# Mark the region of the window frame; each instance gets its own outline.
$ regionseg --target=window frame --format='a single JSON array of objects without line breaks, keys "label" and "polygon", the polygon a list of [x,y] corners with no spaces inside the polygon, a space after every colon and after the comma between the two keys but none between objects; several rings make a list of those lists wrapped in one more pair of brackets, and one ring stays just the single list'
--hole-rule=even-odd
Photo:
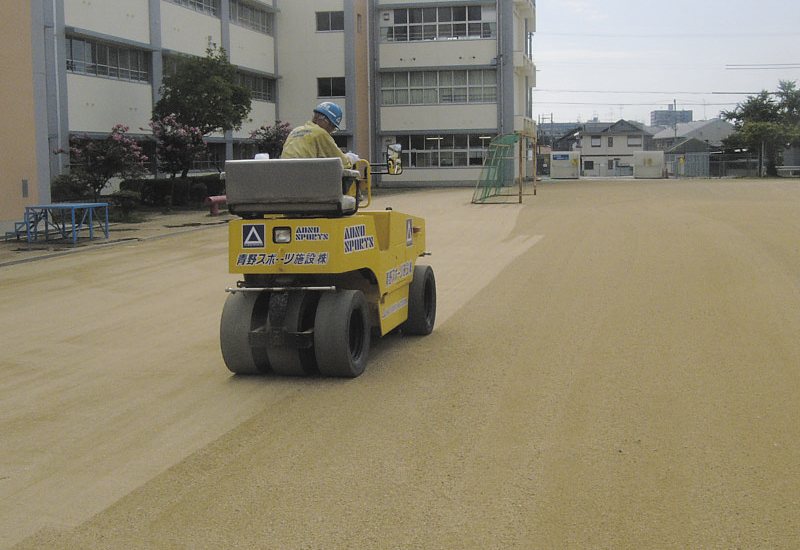
[{"label": "window frame", "polygon": [[452,69],[409,71],[388,71],[380,73],[381,99],[381,106],[433,105],[452,104],[497,104],[497,70],[489,68],[475,69]]},{"label": "window frame", "polygon": [[231,22],[239,26],[270,36],[274,36],[274,13],[244,0],[230,0],[230,10],[229,15]]},{"label": "window frame", "polygon": [[70,73],[135,83],[148,84],[152,83],[151,52],[104,41],[72,36],[66,36],[66,71]]},{"label": "window frame", "polygon": [[466,132],[462,133],[430,133],[397,135],[394,140],[402,146],[401,158],[404,168],[420,169],[476,168],[483,165],[491,141],[494,136],[486,136],[481,133]]},{"label": "window frame", "polygon": [[[343,32],[345,24],[344,17],[344,11],[340,10],[338,11],[321,11],[315,12],[315,18],[316,32]],[[327,18],[327,28],[320,28],[321,18]],[[339,18],[341,18],[341,28],[338,28]]]},{"label": "window frame", "polygon": [[[340,98],[346,96],[346,79],[343,77],[317,77],[317,98]],[[341,90],[341,94],[333,93]]]},{"label": "window frame", "polygon": [[493,4],[481,4],[429,7],[402,7],[383,10],[379,32],[381,42],[402,42],[435,41],[466,39],[497,39],[497,10]]},{"label": "window frame", "polygon": [[627,147],[642,147],[644,141],[642,135],[627,135]]},{"label": "window frame", "polygon": [[168,2],[202,13],[219,18],[220,16],[220,0],[167,0]]},{"label": "window frame", "polygon": [[246,86],[251,92],[251,99],[264,102],[275,103],[276,99],[276,82],[274,78],[264,76],[246,72],[237,72],[237,82],[241,85]]}]

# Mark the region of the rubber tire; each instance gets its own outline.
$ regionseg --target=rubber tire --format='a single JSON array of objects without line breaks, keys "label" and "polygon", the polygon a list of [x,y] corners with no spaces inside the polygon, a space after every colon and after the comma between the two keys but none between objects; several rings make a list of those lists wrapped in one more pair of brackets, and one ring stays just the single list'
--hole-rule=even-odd
[{"label": "rubber tire", "polygon": [[[272,371],[278,374],[289,376],[302,376],[316,372],[316,363],[313,350],[279,346],[274,347],[269,346],[267,352]],[[285,318],[285,326],[288,331],[295,332],[302,332],[313,328],[315,320],[315,312],[318,299],[318,293],[304,290],[289,292]]]},{"label": "rubber tire", "polygon": [[408,316],[406,321],[402,323],[400,327],[403,334],[408,335],[427,335],[431,333],[434,327],[436,314],[436,285],[434,271],[429,265],[417,265],[414,269],[412,281],[409,286],[408,311]]},{"label": "rubber tire", "polygon": [[270,368],[266,348],[255,348],[250,346],[249,339],[249,331],[262,326],[266,323],[269,300],[269,293],[265,292],[258,293],[252,292],[237,292],[229,294],[224,305],[220,322],[220,345],[224,362],[230,371],[237,374],[258,374],[269,372]]},{"label": "rubber tire", "polygon": [[368,304],[362,292],[357,290],[345,290],[343,291],[326,291],[322,293],[317,309],[314,331],[314,348],[318,367],[321,374],[327,376],[355,378],[363,373],[366,367],[369,353],[371,332]]}]

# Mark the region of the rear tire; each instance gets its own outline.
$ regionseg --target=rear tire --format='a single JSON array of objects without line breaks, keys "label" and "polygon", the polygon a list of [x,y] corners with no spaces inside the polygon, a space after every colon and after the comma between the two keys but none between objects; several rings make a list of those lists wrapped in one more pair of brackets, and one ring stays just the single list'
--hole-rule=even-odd
[{"label": "rear tire", "polygon": [[401,326],[401,331],[406,335],[427,335],[431,333],[434,327],[436,314],[436,284],[433,269],[426,265],[417,265],[414,269],[412,281],[409,286],[408,311],[408,318]]},{"label": "rear tire", "polygon": [[317,309],[314,330],[314,345],[318,368],[322,375],[329,376],[355,378],[364,372],[369,354],[371,329],[368,305],[363,293],[357,290],[347,290],[343,291],[327,291],[322,294]]},{"label": "rear tire", "polygon": [[[313,348],[299,348],[291,346],[269,346],[267,352],[273,373],[289,376],[302,376],[316,372],[316,366]],[[290,333],[306,331],[313,328],[317,301],[319,293],[303,290],[288,293],[288,300],[283,321],[285,330]],[[268,329],[281,328],[281,326],[273,326],[276,316],[270,315]],[[272,296],[280,296],[277,292]]]},{"label": "rear tire", "polygon": [[257,293],[253,292],[237,292],[229,294],[224,305],[220,322],[220,345],[223,358],[228,369],[232,372],[238,374],[257,374],[269,372],[269,362],[266,348],[256,347],[251,347],[249,335],[250,331],[264,326],[266,322],[270,294],[266,292]]}]

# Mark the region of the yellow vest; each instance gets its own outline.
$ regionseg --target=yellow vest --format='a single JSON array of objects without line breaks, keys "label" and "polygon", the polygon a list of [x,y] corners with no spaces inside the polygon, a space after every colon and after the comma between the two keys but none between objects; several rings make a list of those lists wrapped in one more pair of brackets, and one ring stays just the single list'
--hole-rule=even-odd
[{"label": "yellow vest", "polygon": [[329,133],[309,120],[305,125],[297,127],[290,133],[284,144],[281,158],[341,158],[345,169],[353,168],[350,160],[339,148]]}]

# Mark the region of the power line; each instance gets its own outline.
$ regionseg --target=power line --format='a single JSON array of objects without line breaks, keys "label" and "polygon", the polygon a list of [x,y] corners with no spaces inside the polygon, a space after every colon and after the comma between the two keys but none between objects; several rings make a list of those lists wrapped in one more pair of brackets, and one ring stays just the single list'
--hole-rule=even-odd
[{"label": "power line", "polygon": [[714,94],[737,95],[742,95],[757,94],[761,92],[703,92],[681,91],[629,91],[607,90],[587,90],[565,89],[546,89],[534,88],[538,92],[561,93],[582,93],[605,94],[630,94],[634,95],[649,94],[678,95],[705,95]]},{"label": "power line", "polygon": [[[578,102],[542,101],[534,100],[535,105],[575,105],[598,106],[608,106],[612,107],[617,106],[635,107],[640,106],[654,106],[663,105],[659,102],[646,102],[642,103],[622,102]],[[708,103],[686,102],[680,102],[680,106],[713,107],[717,107],[734,106],[738,104],[734,103]]]},{"label": "power line", "polygon": [[643,38],[648,39],[671,38],[695,38],[699,39],[718,38],[767,37],[791,36],[798,37],[800,33],[795,31],[775,32],[770,31],[758,32],[749,32],[741,33],[737,32],[727,33],[708,33],[704,32],[700,33],[558,33],[542,32],[536,31],[534,36],[553,37],[573,37],[612,38]]},{"label": "power line", "polygon": [[725,70],[775,70],[796,69],[800,69],[800,63],[769,63],[765,64],[729,64],[725,66]]}]

